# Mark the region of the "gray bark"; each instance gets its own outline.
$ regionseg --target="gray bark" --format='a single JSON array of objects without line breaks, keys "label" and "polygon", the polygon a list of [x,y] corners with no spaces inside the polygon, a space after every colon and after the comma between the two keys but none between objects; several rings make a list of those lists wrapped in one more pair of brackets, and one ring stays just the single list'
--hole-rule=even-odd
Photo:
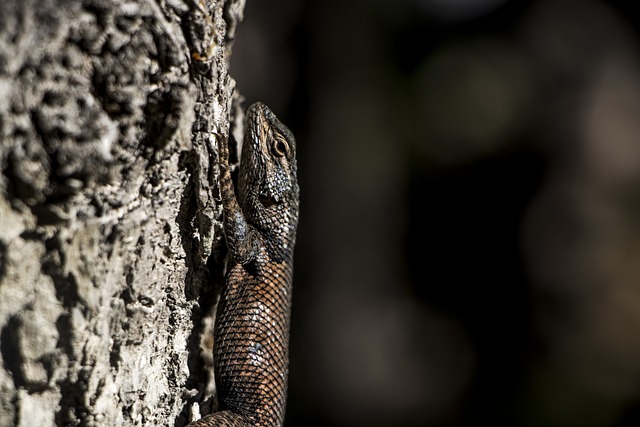
[{"label": "gray bark", "polygon": [[89,426],[183,425],[203,398],[207,376],[199,353],[200,337],[215,298],[213,278],[220,275],[220,209],[216,200],[218,173],[214,134],[227,137],[234,85],[226,70],[236,25],[242,18],[244,0],[130,0],[5,0],[0,3],[0,426],[84,425]]}]

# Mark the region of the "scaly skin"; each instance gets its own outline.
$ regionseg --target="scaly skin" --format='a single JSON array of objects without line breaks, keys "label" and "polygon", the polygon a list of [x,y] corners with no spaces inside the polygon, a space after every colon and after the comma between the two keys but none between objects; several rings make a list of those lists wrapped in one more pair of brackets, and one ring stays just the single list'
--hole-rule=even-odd
[{"label": "scaly skin", "polygon": [[298,219],[299,197],[296,170],[295,140],[292,134],[264,104],[257,103],[248,108],[236,196],[228,163],[228,148],[225,142],[219,148],[221,163],[221,192],[224,214],[225,234],[230,253],[226,283],[218,303],[215,330],[214,359],[215,378],[220,410],[191,424],[196,427],[220,426],[225,427],[270,427],[283,426],[287,392],[289,333],[292,288],[293,256]]}]

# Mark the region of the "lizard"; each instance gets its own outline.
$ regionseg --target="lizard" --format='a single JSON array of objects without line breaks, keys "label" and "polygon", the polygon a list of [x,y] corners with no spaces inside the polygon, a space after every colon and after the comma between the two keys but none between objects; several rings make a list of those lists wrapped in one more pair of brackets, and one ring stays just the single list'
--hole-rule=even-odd
[{"label": "lizard", "polygon": [[296,145],[293,134],[265,104],[255,103],[247,111],[237,184],[233,184],[229,164],[228,145],[226,141],[219,144],[221,173],[220,182],[224,234],[229,250],[225,283],[217,306],[214,330],[214,371],[219,410],[188,425],[194,427],[278,427],[283,425],[287,395],[290,314],[292,291],[293,256],[299,212],[299,188],[297,180]]}]

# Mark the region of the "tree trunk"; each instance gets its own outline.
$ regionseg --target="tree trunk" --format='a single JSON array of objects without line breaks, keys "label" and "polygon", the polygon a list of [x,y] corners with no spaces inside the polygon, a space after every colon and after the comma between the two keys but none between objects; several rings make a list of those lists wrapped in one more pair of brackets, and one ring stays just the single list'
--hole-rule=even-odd
[{"label": "tree trunk", "polygon": [[214,285],[221,272],[221,238],[216,135],[224,139],[229,135],[229,118],[238,100],[233,98],[234,82],[227,74],[228,59],[236,25],[241,20],[245,0],[81,0],[2,0],[0,8],[0,426],[80,425],[85,426],[182,425],[193,417],[198,403],[206,399],[206,370],[200,354],[201,335],[215,301]]}]

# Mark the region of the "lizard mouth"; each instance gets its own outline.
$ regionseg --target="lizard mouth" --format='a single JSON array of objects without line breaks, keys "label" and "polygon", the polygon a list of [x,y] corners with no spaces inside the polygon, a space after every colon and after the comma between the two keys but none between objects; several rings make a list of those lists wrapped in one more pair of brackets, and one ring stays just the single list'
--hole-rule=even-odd
[{"label": "lizard mouth", "polygon": [[260,196],[258,200],[262,204],[264,208],[268,208],[276,204],[276,201],[271,198],[264,196]]}]

